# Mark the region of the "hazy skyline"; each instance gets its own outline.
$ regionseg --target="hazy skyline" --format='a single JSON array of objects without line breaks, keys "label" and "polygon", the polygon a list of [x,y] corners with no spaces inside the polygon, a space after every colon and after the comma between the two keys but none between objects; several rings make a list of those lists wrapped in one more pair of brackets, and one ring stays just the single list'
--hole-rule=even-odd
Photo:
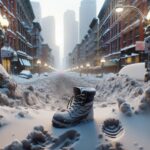
[{"label": "hazy skyline", "polygon": [[89,25],[93,19],[94,18],[96,17],[96,0],[82,0],[79,10],[79,42],[81,42],[84,38],[87,33],[87,32],[89,29]]},{"label": "hazy skyline", "polygon": [[64,14],[64,33],[65,31],[64,38],[64,62],[65,60],[64,64],[65,66],[67,65],[68,57],[69,53],[71,53],[75,46],[78,42],[78,23],[75,18],[75,12],[71,10],[67,10]]},{"label": "hazy skyline", "polygon": [[[62,61],[63,55],[63,49],[64,45],[63,38],[63,15],[66,10],[71,10],[75,11],[76,15],[76,19],[78,22],[79,18],[79,10],[80,4],[82,0],[51,0],[30,0],[33,1],[37,1],[41,4],[42,16],[43,17],[49,16],[53,16],[55,17],[56,27],[56,44],[60,47],[60,51],[61,59]],[[104,1],[105,0],[97,0],[97,15],[99,11]]]}]

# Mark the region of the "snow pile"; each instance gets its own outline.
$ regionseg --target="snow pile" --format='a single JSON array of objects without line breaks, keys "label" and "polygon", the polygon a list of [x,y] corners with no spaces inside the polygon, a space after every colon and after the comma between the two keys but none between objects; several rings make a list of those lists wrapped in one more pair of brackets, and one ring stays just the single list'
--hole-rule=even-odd
[{"label": "snow pile", "polygon": [[143,110],[144,111],[149,109],[150,107],[150,88],[148,88],[145,92],[143,98],[142,96],[141,102],[139,106],[140,110]]},{"label": "snow pile", "polygon": [[125,150],[123,146],[124,145],[118,142],[115,143],[111,144],[113,143],[100,144],[101,145],[97,146],[96,150]]},{"label": "snow pile", "polygon": [[0,63],[0,74],[4,76],[5,78],[9,78],[10,76],[9,75],[2,65]]},{"label": "snow pile", "polygon": [[80,135],[77,131],[73,130],[70,130],[65,133],[64,134],[59,136],[58,138],[54,137],[46,131],[45,131],[43,126],[36,126],[38,127],[34,127],[34,129],[27,137],[27,138],[21,141],[17,140],[14,141],[9,145],[4,148],[4,150],[39,150],[44,149],[46,148],[51,150],[62,149],[71,150],[73,149],[72,144],[77,141],[78,141]]},{"label": "snow pile", "polygon": [[138,63],[134,64],[131,64],[126,66],[122,68],[119,72],[120,75],[127,75],[132,78],[135,79],[140,80],[144,80],[144,77],[146,73],[145,63]]},{"label": "snow pile", "polygon": [[[4,150],[27,150],[32,149],[30,150],[37,149],[42,149],[42,144],[46,142],[46,141],[50,141],[52,140],[50,135],[49,135],[47,131],[44,131],[44,128],[41,126],[37,127],[35,127],[33,132],[30,133],[25,140],[21,141],[23,142],[16,140],[11,143],[11,144],[4,148]],[[41,147],[40,145],[41,143]]]},{"label": "snow pile", "polygon": [[8,124],[8,123],[4,117],[5,116],[0,115],[0,128]]},{"label": "snow pile", "polygon": [[[149,141],[150,137],[149,130],[150,120],[149,113],[142,113],[150,109],[150,92],[149,83],[145,83],[141,81],[138,81],[126,75],[108,75],[101,78],[97,78],[91,75],[81,77],[77,74],[70,73],[72,74],[55,74],[46,78],[34,80],[26,80],[29,82],[18,83],[17,87],[15,91],[16,97],[12,99],[3,93],[0,99],[1,105],[5,105],[16,106],[13,108],[0,106],[1,112],[4,117],[1,117],[0,121],[3,125],[0,131],[1,139],[0,144],[2,149],[4,146],[6,150],[10,149],[15,150],[19,149],[23,150],[34,149],[49,149],[53,150],[60,149],[96,150],[133,150],[142,149],[149,150]],[[95,96],[94,107],[94,120],[90,122],[85,122],[67,129],[58,129],[51,126],[51,120],[57,108],[66,108],[68,102],[73,93],[73,86],[81,86],[96,87],[97,91]],[[4,119],[9,120],[9,127],[5,128],[6,123]],[[32,131],[33,127],[38,125],[41,124],[45,127],[39,126]],[[102,128],[105,121],[106,127]],[[13,138],[11,134],[15,135]],[[5,136],[5,139],[1,138]],[[15,141],[14,139],[19,139]],[[12,143],[8,145],[11,141]],[[140,115],[136,114],[140,113]]]},{"label": "snow pile", "polygon": [[16,90],[17,86],[16,82],[12,80],[6,71],[3,67],[4,66],[0,65],[0,105],[4,105],[11,106],[13,103],[12,98],[13,100],[16,96]]},{"label": "snow pile", "polygon": [[118,102],[118,106],[121,112],[122,112],[128,116],[131,116],[132,114],[132,112],[130,104],[126,103],[126,101],[124,99],[120,98],[117,99]]},{"label": "snow pile", "polygon": [[[107,79],[102,80],[98,81],[100,82],[96,85],[97,93],[96,101],[100,101],[102,102],[107,101],[111,102],[111,101],[115,102],[116,101],[117,103],[117,99],[123,97],[123,98],[128,100],[128,101],[139,96],[143,94],[143,90],[142,85],[141,83],[128,77],[128,76],[121,75],[117,76],[117,74],[115,77],[111,77]],[[119,102],[119,106],[120,108],[120,103],[122,102]]]}]

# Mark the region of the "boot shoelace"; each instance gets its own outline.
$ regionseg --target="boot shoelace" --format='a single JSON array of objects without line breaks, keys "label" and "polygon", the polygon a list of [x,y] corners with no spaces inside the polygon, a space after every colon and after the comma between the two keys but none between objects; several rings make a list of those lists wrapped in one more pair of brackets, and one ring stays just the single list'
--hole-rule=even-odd
[{"label": "boot shoelace", "polygon": [[69,102],[68,101],[67,109],[70,109],[75,107],[79,105],[83,105],[86,99],[85,94],[79,94],[81,95],[72,96]]},{"label": "boot shoelace", "polygon": [[88,113],[91,107],[91,105],[84,105],[86,101],[87,98],[85,94],[79,94],[81,95],[72,96],[68,104],[67,109],[68,112],[72,118],[78,118],[86,114],[87,114],[87,111]]}]

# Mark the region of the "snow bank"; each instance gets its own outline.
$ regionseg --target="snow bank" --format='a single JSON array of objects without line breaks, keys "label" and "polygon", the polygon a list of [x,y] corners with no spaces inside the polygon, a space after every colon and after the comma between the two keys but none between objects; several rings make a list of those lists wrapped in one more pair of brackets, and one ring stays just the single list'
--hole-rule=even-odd
[{"label": "snow bank", "polygon": [[9,75],[2,65],[0,63],[0,74],[1,74],[6,77],[9,77]]},{"label": "snow bank", "polygon": [[133,98],[137,98],[139,96],[143,94],[143,90],[142,85],[141,83],[133,79],[126,76],[121,75],[117,76],[117,74],[115,77],[111,77],[107,79],[101,80],[96,84],[97,94],[96,101],[107,102],[107,101],[112,102],[116,101],[117,104],[117,99],[120,98],[127,99],[129,101],[133,99]]},{"label": "snow bank", "polygon": [[120,75],[127,75],[132,78],[138,80],[144,80],[144,77],[146,73],[145,63],[137,63],[135,64],[131,64],[126,66],[122,68],[119,72]]},{"label": "snow bank", "polygon": [[47,132],[49,131],[45,131],[43,126],[36,126],[38,127],[34,127],[34,129],[27,137],[27,138],[21,141],[17,140],[14,141],[9,145],[4,148],[4,150],[34,150],[49,149],[51,150],[62,149],[66,150],[65,149],[69,150],[73,149],[72,147],[73,143],[74,143],[78,140],[80,135],[77,131],[73,130],[70,130],[59,136],[57,138],[52,136],[52,135]]},{"label": "snow bank", "polygon": [[[5,149],[12,146],[20,147],[22,149],[31,147],[37,149],[45,148],[52,149],[62,149],[93,150],[98,149],[103,150],[118,150],[122,149],[129,150],[135,150],[140,149],[149,150],[149,142],[150,136],[149,132],[150,120],[150,116],[149,112],[144,110],[150,110],[150,94],[149,83],[145,83],[141,81],[138,81],[126,75],[107,75],[102,78],[97,78],[91,75],[87,76],[83,75],[81,78],[78,74],[71,73],[69,74],[56,74],[47,78],[25,83],[19,83],[17,88],[18,92],[18,99],[14,100],[19,102],[15,109],[11,108],[3,109],[2,105],[0,109],[4,119],[9,120],[9,124],[6,129],[4,124],[0,131],[0,136],[1,140],[0,142],[1,148],[5,147]],[[94,103],[94,120],[90,122],[85,122],[67,129],[58,129],[51,126],[51,120],[56,109],[61,108],[66,108],[69,98],[73,94],[72,89],[73,86],[81,86],[96,87],[97,90]],[[36,127],[32,132],[31,128],[40,124],[45,127]],[[23,111],[18,105],[25,106]],[[104,122],[106,124],[105,133],[103,128]],[[111,139],[110,134],[116,137],[112,138]],[[5,123],[3,119],[1,123]],[[12,138],[12,134],[16,136]],[[14,110],[18,108],[18,111]],[[46,132],[44,128],[47,128]],[[16,141],[13,139],[19,139]],[[12,142],[9,146],[8,144]]]}]

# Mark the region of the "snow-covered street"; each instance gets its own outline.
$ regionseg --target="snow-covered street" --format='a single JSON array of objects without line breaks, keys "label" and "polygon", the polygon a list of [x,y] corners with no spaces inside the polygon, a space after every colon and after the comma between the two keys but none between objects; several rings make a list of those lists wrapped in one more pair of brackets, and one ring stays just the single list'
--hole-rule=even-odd
[{"label": "snow-covered street", "polygon": [[[54,72],[45,76],[43,75],[34,77],[31,79],[24,79],[17,77],[13,77],[18,84],[16,92],[18,96],[14,99],[4,97],[7,101],[7,105],[1,100],[1,104],[0,108],[1,112],[0,117],[0,150],[14,141],[23,141],[31,132],[35,134],[37,133],[32,129],[36,126],[43,126],[47,132],[42,131],[47,140],[42,143],[37,143],[39,144],[33,146],[40,149],[53,149],[51,150],[64,149],[89,150],[101,149],[99,150],[106,150],[111,148],[115,150],[119,150],[119,148],[130,150],[149,150],[149,146],[150,132],[149,128],[150,124],[149,99],[150,92],[149,87],[149,83],[145,83],[142,81],[135,80],[127,76],[111,74],[104,75],[104,78],[97,78],[96,75],[89,75],[83,74],[81,76],[77,73]],[[60,129],[52,127],[52,118],[54,113],[59,109],[66,108],[71,96],[73,95],[73,86],[88,87],[92,87],[96,88],[96,94],[94,102],[94,121],[84,122],[78,125],[64,129]],[[117,129],[107,129],[114,132],[115,137],[112,138],[104,132],[104,121],[111,121],[112,118],[120,121],[121,132],[117,131]],[[16,143],[20,146],[21,142]]]}]

